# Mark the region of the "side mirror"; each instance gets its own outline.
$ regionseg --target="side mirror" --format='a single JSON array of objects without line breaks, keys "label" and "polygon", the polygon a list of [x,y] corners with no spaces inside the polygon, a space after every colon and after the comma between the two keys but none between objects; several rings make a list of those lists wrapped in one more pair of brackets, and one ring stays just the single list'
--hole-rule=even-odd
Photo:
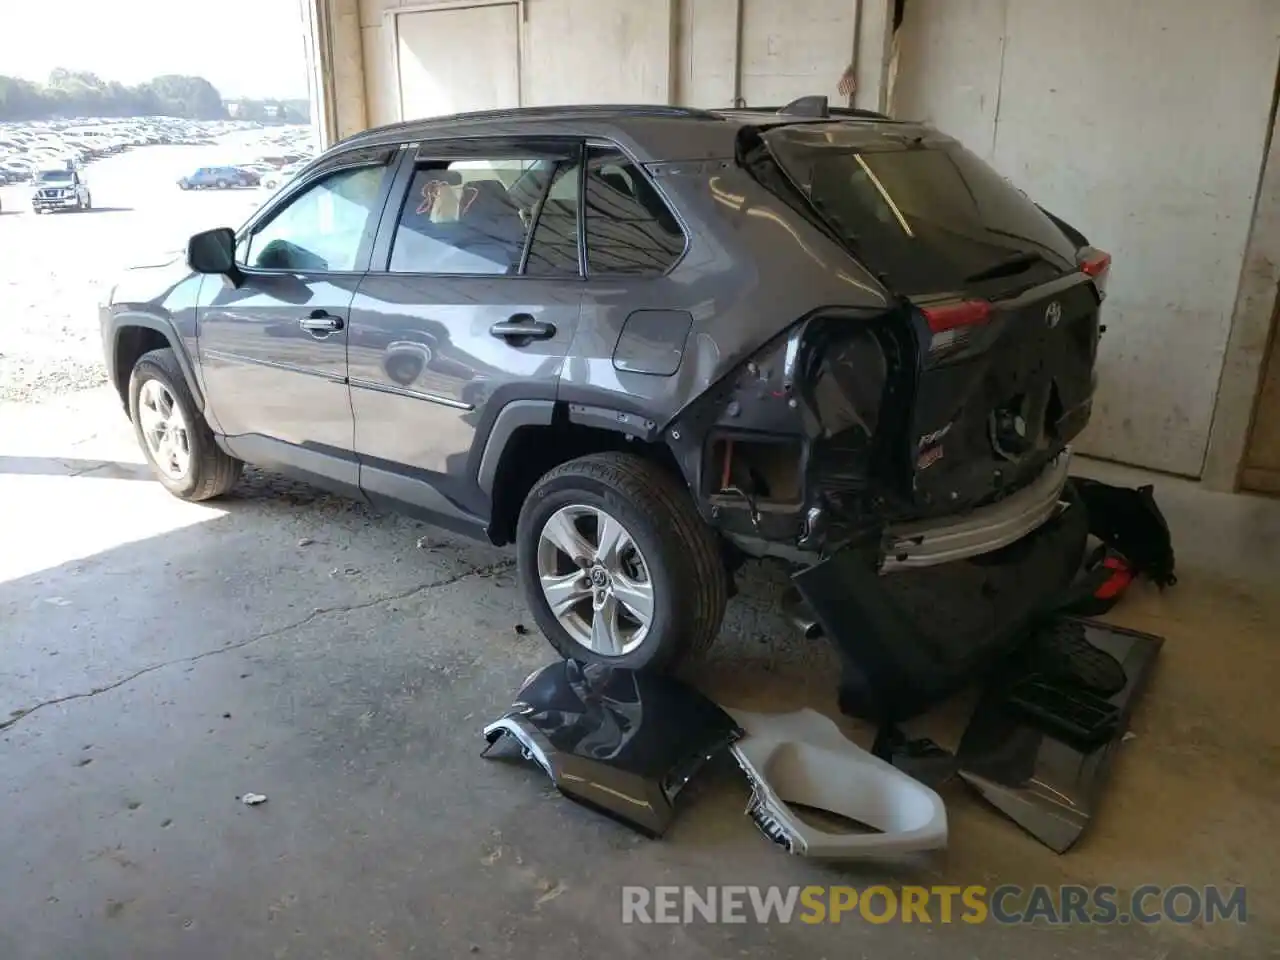
[{"label": "side mirror", "polygon": [[235,234],[230,228],[217,228],[196,234],[190,238],[187,248],[187,263],[194,272],[205,274],[223,275],[234,278],[238,271],[235,264]]}]

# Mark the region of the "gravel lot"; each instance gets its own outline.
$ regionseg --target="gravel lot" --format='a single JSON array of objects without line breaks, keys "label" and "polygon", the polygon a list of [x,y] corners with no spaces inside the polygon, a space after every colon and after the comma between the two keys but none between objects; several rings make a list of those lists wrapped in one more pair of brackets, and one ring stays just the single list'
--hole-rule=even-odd
[{"label": "gravel lot", "polygon": [[0,186],[0,302],[6,306],[0,321],[0,400],[35,401],[105,383],[97,316],[98,299],[126,268],[182,249],[191,233],[208,227],[239,224],[268,194],[264,189],[185,192],[176,187],[176,179],[203,164],[222,162],[239,147],[240,134],[217,147],[168,146],[136,148],[124,154],[99,160],[85,169],[95,209],[84,213],[37,215],[30,208],[31,184]]}]

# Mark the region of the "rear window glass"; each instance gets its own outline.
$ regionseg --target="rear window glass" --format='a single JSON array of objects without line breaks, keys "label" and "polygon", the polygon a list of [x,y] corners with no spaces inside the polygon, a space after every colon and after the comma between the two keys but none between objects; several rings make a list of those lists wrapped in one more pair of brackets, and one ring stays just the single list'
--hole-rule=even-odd
[{"label": "rear window glass", "polygon": [[589,154],[586,175],[586,217],[585,226],[588,269],[591,276],[611,275],[652,276],[662,275],[675,264],[684,251],[685,238],[678,222],[655,187],[621,154],[611,150],[593,149]]},{"label": "rear window glass", "polygon": [[890,286],[907,295],[960,290],[985,271],[1020,254],[1036,254],[1044,260],[1017,272],[1016,280],[1036,280],[1074,268],[1074,246],[1031,200],[966,148],[948,141],[890,149],[860,149],[812,139],[814,132],[781,128],[764,137],[774,157],[813,206],[815,213],[849,245],[870,270],[884,275]]}]

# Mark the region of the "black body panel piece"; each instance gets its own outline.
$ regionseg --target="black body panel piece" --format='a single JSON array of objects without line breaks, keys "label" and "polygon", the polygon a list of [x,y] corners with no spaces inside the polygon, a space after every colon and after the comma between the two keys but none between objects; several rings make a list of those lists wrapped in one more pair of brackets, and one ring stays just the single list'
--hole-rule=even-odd
[{"label": "black body panel piece", "polygon": [[[1157,636],[1083,620],[1061,619],[1045,628],[1049,635],[1033,638],[1024,652],[986,690],[961,741],[957,756],[959,775],[990,802],[1051,849],[1062,854],[1077,841],[1092,818],[1114,754],[1124,735],[1134,704],[1142,694],[1164,639]],[[1064,631],[1076,634],[1075,643],[1062,644]]]},{"label": "black body panel piece", "polygon": [[1135,489],[1121,488],[1086,478],[1073,478],[1073,482],[1083,501],[1089,515],[1091,534],[1113,548],[1127,559],[1138,574],[1150,577],[1160,588],[1176,584],[1175,559],[1168,525],[1154,498],[1154,487],[1146,484]]},{"label": "black body panel piece", "polygon": [[1050,613],[1078,570],[1085,551],[1087,516],[1076,502],[1023,540],[992,554],[930,570],[907,571],[885,578],[877,574],[878,544],[853,544],[792,578],[828,638],[837,646],[843,665],[839,702],[844,713],[884,722],[902,719],[921,713],[972,680],[1009,651],[1040,618]]},{"label": "black body panel piece", "polygon": [[729,715],[695,690],[670,677],[562,660],[540,669],[527,679],[510,710],[483,730],[490,747],[507,734],[517,741],[527,758],[536,760],[565,796],[619,820],[652,837],[662,836],[674,816],[674,800],[685,784],[711,758],[741,737],[742,731]]}]

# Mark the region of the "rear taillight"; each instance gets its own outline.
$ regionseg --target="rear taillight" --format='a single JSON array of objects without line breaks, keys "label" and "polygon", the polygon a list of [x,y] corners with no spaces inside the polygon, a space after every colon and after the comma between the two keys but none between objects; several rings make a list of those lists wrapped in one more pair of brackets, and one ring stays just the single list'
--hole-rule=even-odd
[{"label": "rear taillight", "polygon": [[932,334],[929,350],[931,357],[947,352],[967,342],[974,328],[985,325],[990,321],[992,309],[989,302],[981,300],[967,300],[919,308]]},{"label": "rear taillight", "polygon": [[1100,294],[1105,297],[1112,261],[1111,254],[1091,247],[1083,247],[1077,254],[1077,260],[1080,270],[1092,279]]},{"label": "rear taillight", "polygon": [[991,303],[979,299],[920,308],[922,313],[930,329],[935,335],[960,328],[971,327],[985,324],[991,319]]}]

